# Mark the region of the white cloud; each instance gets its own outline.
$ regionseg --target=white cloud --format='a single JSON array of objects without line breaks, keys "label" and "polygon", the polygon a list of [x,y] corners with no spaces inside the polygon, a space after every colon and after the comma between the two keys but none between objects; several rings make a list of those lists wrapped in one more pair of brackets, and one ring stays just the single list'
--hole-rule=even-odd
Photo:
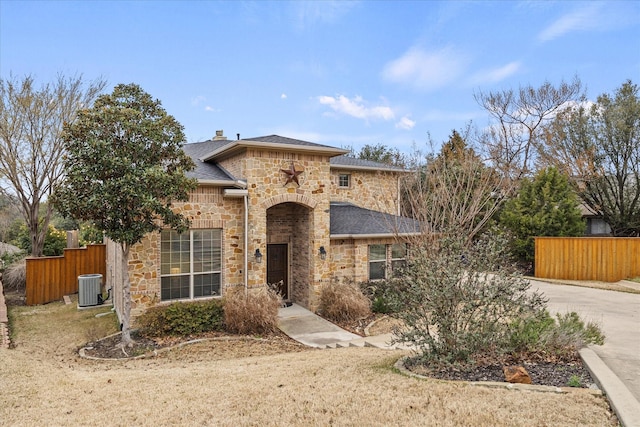
[{"label": "white cloud", "polygon": [[501,67],[487,70],[481,71],[475,74],[471,79],[471,84],[495,83],[499,82],[511,76],[520,70],[522,63],[515,61],[507,64]]},{"label": "white cloud", "polygon": [[416,122],[405,116],[401,118],[399,122],[396,123],[395,127],[399,129],[407,130],[411,130],[415,126]]},{"label": "white cloud", "polygon": [[197,106],[206,101],[206,99],[205,97],[200,95],[201,96],[197,96],[191,99],[191,103],[193,106]]},{"label": "white cloud", "polygon": [[287,99],[287,95],[284,93],[283,92],[280,96],[281,99]]},{"label": "white cloud", "polygon": [[211,106],[205,106],[204,110],[208,112],[219,112],[222,110],[218,109],[217,109]]},{"label": "white cloud", "polygon": [[336,113],[343,114],[357,118],[366,120],[373,119],[392,120],[395,116],[393,111],[390,107],[382,105],[376,106],[368,106],[366,102],[359,95],[351,99],[343,95],[338,95],[337,97],[329,96],[320,96],[317,98],[320,104],[330,106]]},{"label": "white cloud", "polygon": [[561,17],[546,28],[538,35],[538,39],[543,42],[551,41],[567,33],[574,31],[581,31],[598,28],[602,23],[600,21],[600,13],[601,5],[597,3],[592,3],[583,8],[578,9]]},{"label": "white cloud", "polygon": [[311,27],[318,23],[325,24],[331,24],[339,21],[351,11],[357,4],[357,2],[333,1],[300,1],[292,3],[293,8],[293,12],[295,16],[294,22],[297,28],[301,30]]},{"label": "white cloud", "polygon": [[415,47],[410,49],[402,56],[386,64],[382,72],[383,78],[388,81],[410,85],[423,90],[432,90],[445,86],[457,78],[463,71],[469,61],[465,55],[457,52],[451,47],[444,48],[438,51],[433,51],[429,52]]}]

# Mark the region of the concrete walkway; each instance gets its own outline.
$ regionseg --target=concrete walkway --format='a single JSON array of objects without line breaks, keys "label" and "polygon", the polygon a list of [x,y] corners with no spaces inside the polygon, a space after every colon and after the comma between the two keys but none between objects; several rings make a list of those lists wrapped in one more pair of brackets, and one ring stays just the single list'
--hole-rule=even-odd
[{"label": "concrete walkway", "polygon": [[286,334],[295,340],[311,347],[320,348],[355,347],[373,347],[390,350],[401,349],[407,349],[409,348],[398,344],[391,344],[392,334],[388,334],[366,337],[362,337],[347,331],[328,321],[318,316],[312,312],[296,304],[294,304],[289,307],[284,307],[279,309],[279,328]]},{"label": "concrete walkway", "polygon": [[624,427],[640,426],[640,294],[635,294],[531,280],[532,289],[538,289],[549,298],[548,308],[553,313],[577,312],[584,320],[598,322],[605,335],[605,344],[601,346],[593,345],[581,352],[584,361],[610,402],[620,421]]}]

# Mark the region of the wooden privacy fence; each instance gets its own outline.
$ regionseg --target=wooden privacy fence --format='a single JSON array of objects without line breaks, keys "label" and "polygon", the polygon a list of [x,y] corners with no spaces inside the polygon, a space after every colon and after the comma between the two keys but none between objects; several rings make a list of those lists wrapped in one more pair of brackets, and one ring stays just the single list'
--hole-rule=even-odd
[{"label": "wooden privacy fence", "polygon": [[536,237],[535,242],[535,277],[542,278],[573,280],[593,280],[611,282],[616,282],[621,280],[640,276],[640,238],[586,237],[569,238],[565,237]]},{"label": "wooden privacy fence", "polygon": [[63,256],[54,257],[26,258],[26,305],[42,304],[61,299],[65,295],[78,293],[78,276],[85,274],[102,274],[103,280],[106,276],[106,247],[103,243],[95,245],[89,245],[85,248],[71,249],[65,249]]}]

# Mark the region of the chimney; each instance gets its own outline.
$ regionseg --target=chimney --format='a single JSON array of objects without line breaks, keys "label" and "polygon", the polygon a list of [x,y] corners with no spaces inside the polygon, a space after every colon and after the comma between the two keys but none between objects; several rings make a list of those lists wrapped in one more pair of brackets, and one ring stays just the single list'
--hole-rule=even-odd
[{"label": "chimney", "polygon": [[223,135],[223,130],[217,130],[216,133],[215,137],[212,139],[215,141],[224,140],[228,139],[224,136]]}]

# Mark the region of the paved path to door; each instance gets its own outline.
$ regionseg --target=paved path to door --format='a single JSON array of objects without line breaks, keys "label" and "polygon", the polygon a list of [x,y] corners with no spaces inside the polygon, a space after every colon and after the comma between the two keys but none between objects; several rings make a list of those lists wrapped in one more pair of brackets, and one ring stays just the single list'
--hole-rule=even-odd
[{"label": "paved path to door", "polygon": [[640,294],[635,294],[567,285],[552,284],[531,279],[532,290],[536,288],[543,292],[549,299],[548,309],[553,313],[559,312],[563,313],[575,311],[585,320],[595,321],[599,323],[606,337],[604,346],[594,345],[590,347],[626,386],[636,399],[640,403]]}]

